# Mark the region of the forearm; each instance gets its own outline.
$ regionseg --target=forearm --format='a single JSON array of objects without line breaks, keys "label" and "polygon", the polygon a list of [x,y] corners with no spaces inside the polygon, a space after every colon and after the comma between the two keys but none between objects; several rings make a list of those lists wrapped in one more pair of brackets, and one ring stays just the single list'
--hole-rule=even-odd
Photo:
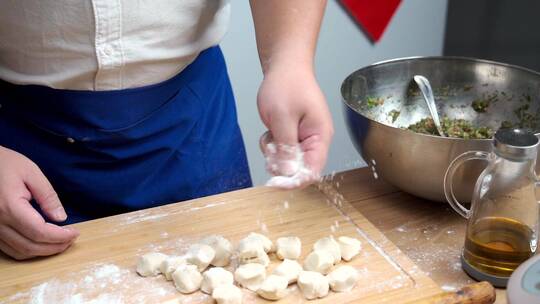
[{"label": "forearm", "polygon": [[251,8],[255,26],[257,45],[263,73],[267,73],[275,67],[284,66],[291,68],[301,67],[312,70],[316,44],[324,11],[327,0],[250,0]]}]

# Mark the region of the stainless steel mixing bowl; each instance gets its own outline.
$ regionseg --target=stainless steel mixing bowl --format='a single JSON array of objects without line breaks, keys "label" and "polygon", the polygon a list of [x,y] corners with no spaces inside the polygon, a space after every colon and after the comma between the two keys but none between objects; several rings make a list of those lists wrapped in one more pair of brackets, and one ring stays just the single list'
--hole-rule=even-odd
[{"label": "stainless steel mixing bowl", "polygon": [[[412,79],[414,75],[421,74],[429,79],[434,91],[439,114],[454,119],[465,119],[477,126],[487,126],[496,131],[506,120],[517,126],[531,128],[537,135],[540,128],[540,73],[520,67],[489,61],[458,57],[413,57],[382,62],[357,70],[346,78],[341,87],[346,121],[351,139],[366,163],[374,168],[377,175],[405,192],[434,201],[445,201],[443,186],[444,175],[451,161],[463,152],[474,150],[491,151],[491,139],[469,139],[449,138],[415,133],[405,129],[410,125],[430,116],[429,111]],[[458,200],[469,202],[477,178],[486,164],[480,161],[469,161],[456,174],[454,187]],[[483,113],[476,112],[471,106],[472,102],[479,99],[488,101],[487,111]]]}]

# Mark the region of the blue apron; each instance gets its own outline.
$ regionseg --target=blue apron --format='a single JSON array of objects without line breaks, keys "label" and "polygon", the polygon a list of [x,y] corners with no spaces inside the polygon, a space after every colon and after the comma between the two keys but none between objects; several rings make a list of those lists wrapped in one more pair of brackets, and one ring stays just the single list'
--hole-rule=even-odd
[{"label": "blue apron", "polygon": [[243,140],[237,121],[234,99],[223,56],[219,48],[215,47],[202,52],[195,61],[175,77],[161,83],[140,88],[112,91],[83,91],[61,90],[31,85],[16,85],[0,81],[0,145],[19,152],[36,163],[52,183],[66,209],[70,223],[186,200],[252,186]]}]

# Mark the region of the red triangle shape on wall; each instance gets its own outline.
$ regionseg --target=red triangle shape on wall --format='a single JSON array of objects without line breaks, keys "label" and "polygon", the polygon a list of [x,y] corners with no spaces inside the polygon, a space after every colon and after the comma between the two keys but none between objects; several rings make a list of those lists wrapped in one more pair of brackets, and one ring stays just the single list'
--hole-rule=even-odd
[{"label": "red triangle shape on wall", "polygon": [[366,32],[371,37],[369,37],[373,42],[377,42],[382,36],[392,17],[401,3],[401,0],[341,0],[341,3],[348,12]]}]

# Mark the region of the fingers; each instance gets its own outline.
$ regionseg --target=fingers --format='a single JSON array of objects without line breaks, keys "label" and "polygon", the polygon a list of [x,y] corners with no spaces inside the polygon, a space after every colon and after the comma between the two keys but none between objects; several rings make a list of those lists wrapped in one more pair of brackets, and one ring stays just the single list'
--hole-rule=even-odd
[{"label": "fingers", "polygon": [[278,143],[274,140],[273,134],[268,131],[262,135],[259,142],[261,150],[265,156],[266,160],[266,168],[269,173],[273,175],[287,176],[291,176],[297,173],[301,168],[301,157],[302,157],[300,148],[298,144],[290,145]]},{"label": "fingers", "polygon": [[48,180],[37,166],[33,165],[29,169],[23,180],[31,194],[45,214],[52,220],[58,222],[62,222],[66,220],[67,216],[57,194]]},{"label": "fingers", "polygon": [[3,242],[1,238],[0,239],[0,251],[13,258],[17,260],[22,260],[27,259],[33,257],[31,256],[25,256],[22,254],[18,252],[4,242]]},{"label": "fingers", "polygon": [[0,226],[0,238],[6,248],[7,253],[14,257],[14,258],[21,259],[29,258],[39,256],[49,256],[63,251],[69,247],[73,242],[70,242],[58,244],[42,243],[36,242],[25,237],[15,230],[8,226]]},{"label": "fingers", "polygon": [[46,223],[39,213],[25,200],[22,199],[14,203],[10,211],[11,214],[9,224],[12,227],[28,239],[38,242],[47,243],[67,243],[73,241],[79,234],[77,231],[69,227],[61,227],[50,223]]},{"label": "fingers", "polygon": [[314,175],[320,176],[321,173],[325,166],[328,154],[328,144],[322,139],[320,135],[314,135],[307,138],[301,143],[301,147],[304,152],[303,157],[306,167],[310,168]]},{"label": "fingers", "polygon": [[275,174],[289,176],[295,174],[299,169],[297,159],[298,161],[298,118],[294,115],[290,115],[287,113],[282,113],[278,111],[279,114],[272,116],[271,123],[268,125],[270,130],[262,137],[260,142],[264,142],[263,149],[263,153],[266,151],[265,155],[267,159],[267,165],[269,165],[270,172]]},{"label": "fingers", "polygon": [[22,155],[8,149],[0,147],[0,250],[5,253],[17,259],[24,259],[36,256],[52,255],[63,251],[72,244],[78,235],[78,232],[71,228],[65,228],[46,222],[42,216],[32,206],[29,201],[34,197],[46,214],[53,220],[62,221],[66,219],[65,212],[53,188],[43,174],[35,164]]}]

